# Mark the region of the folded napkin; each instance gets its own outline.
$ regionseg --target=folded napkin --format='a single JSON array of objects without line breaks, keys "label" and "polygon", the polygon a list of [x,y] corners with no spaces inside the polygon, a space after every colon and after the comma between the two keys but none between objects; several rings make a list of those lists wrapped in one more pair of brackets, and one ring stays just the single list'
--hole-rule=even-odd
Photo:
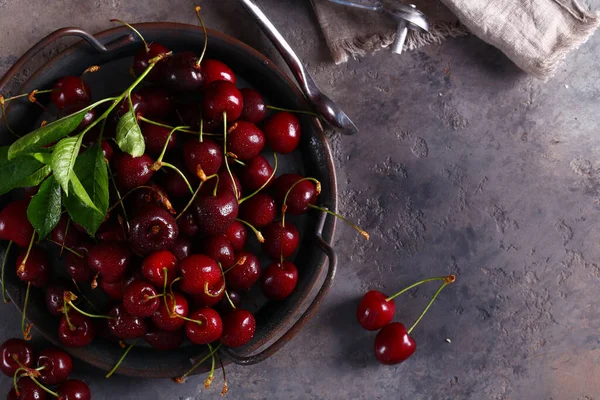
[{"label": "folded napkin", "polygon": [[[410,30],[404,50],[411,50],[432,43],[438,43],[448,37],[455,37],[472,33],[488,43],[498,48],[523,70],[537,77],[544,78],[552,75],[566,55],[586,41],[600,24],[600,15],[585,10],[574,0],[410,0],[427,16],[430,23],[430,32],[418,33]],[[395,40],[396,23],[389,17],[382,13],[350,8],[322,0],[312,0],[317,17],[336,64],[346,62],[350,56],[355,58],[388,46]]]}]

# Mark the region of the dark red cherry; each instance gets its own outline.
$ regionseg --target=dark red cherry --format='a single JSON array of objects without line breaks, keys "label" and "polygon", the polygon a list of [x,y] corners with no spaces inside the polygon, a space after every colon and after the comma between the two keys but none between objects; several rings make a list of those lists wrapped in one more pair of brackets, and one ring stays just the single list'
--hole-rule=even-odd
[{"label": "dark red cherry", "polygon": [[48,348],[43,350],[38,354],[37,361],[37,368],[45,367],[39,370],[40,374],[39,379],[43,385],[55,385],[66,381],[68,378],[72,370],[72,358],[65,352],[56,348]]},{"label": "dark red cherry", "polygon": [[376,336],[374,349],[375,355],[379,362],[385,365],[392,365],[400,363],[411,357],[416,350],[416,343],[409,335],[405,326],[398,322],[393,322],[386,325],[380,330]]},{"label": "dark red cherry", "polygon": [[[274,196],[280,206],[283,204],[286,194],[289,192],[286,202],[287,207],[286,212],[296,215],[302,214],[307,211],[309,204],[313,204],[316,202],[317,194],[315,184],[311,181],[307,180],[297,183],[299,181],[304,178],[301,175],[289,173],[291,174],[284,174],[278,177],[273,184]],[[294,186],[292,190],[288,190]]]},{"label": "dark red cherry", "polygon": [[242,120],[257,124],[262,121],[265,117],[267,112],[267,108],[263,98],[261,94],[257,91],[251,88],[244,88],[240,90],[243,100],[243,109],[240,118]]},{"label": "dark red cherry", "polygon": [[17,396],[16,391],[14,387],[15,386],[11,386],[11,388],[8,393],[7,396],[7,400],[19,400],[19,396]]},{"label": "dark red cherry", "polygon": [[77,246],[83,239],[83,235],[75,228],[67,215],[63,215],[56,226],[52,231],[52,240],[66,247],[73,248]]},{"label": "dark red cherry", "polygon": [[[20,400],[46,400],[48,397],[47,393],[36,383],[29,377],[23,377],[18,380],[17,384],[19,391],[19,396],[14,398]],[[16,391],[14,395],[16,396]]]},{"label": "dark red cherry", "polygon": [[177,220],[180,232],[188,236],[193,237],[197,235],[199,231],[199,229],[194,219],[193,214],[189,211],[187,211]]},{"label": "dark red cherry", "polygon": [[136,253],[143,256],[156,251],[165,250],[169,248],[174,244],[179,232],[177,224],[174,217],[162,207],[154,206],[148,206],[137,214],[130,222],[129,244],[132,250]]},{"label": "dark red cherry", "polygon": [[296,266],[292,263],[284,259],[283,264],[278,262],[270,264],[264,272],[262,278],[261,283],[263,292],[268,299],[279,301],[285,299],[291,294],[297,285],[298,277],[298,272]]},{"label": "dark red cherry", "polygon": [[46,305],[48,310],[52,315],[57,316],[61,315],[63,311],[64,301],[64,291],[72,291],[72,286],[74,285],[69,285],[69,282],[59,281],[50,285],[46,289],[45,295],[45,299]]},{"label": "dark red cherry", "polygon": [[152,178],[155,171],[150,168],[153,166],[154,162],[149,156],[145,154],[140,157],[133,157],[128,154],[122,153],[115,157],[116,180],[119,187],[123,190],[128,191],[136,187],[144,185]]},{"label": "dark red cherry", "polygon": [[242,346],[248,343],[253,338],[256,327],[256,322],[254,316],[246,310],[238,308],[223,316],[223,332],[220,341],[224,346],[233,348]]},{"label": "dark red cherry", "polygon": [[108,282],[102,279],[98,279],[98,285],[103,292],[112,300],[117,301],[122,301],[127,285],[127,280],[123,278],[115,282]]},{"label": "dark red cherry", "polygon": [[78,284],[83,283],[87,283],[92,282],[95,275],[95,273],[89,266],[87,255],[80,257],[74,254],[69,252],[65,258],[65,268],[70,277]]},{"label": "dark red cherry", "polygon": [[197,91],[203,86],[204,78],[201,68],[198,64],[197,66],[198,58],[192,51],[187,51],[175,54],[168,59],[165,68],[162,81],[163,85],[169,90],[180,92],[193,92]]},{"label": "dark red cherry", "polygon": [[244,161],[256,156],[261,152],[265,145],[265,137],[261,130],[255,125],[249,122],[242,121],[238,121],[229,129],[227,140],[227,150],[235,155],[239,159]]},{"label": "dark red cherry", "polygon": [[103,153],[104,158],[109,161],[111,160],[114,154],[114,151],[112,145],[107,140],[103,139],[101,143],[101,145]]},{"label": "dark red cherry", "polygon": [[151,283],[157,288],[162,289],[164,284],[165,274],[163,269],[167,268],[167,286],[178,276],[178,260],[172,252],[167,250],[162,250],[150,254],[143,259],[141,270],[143,277]]},{"label": "dark red cherry", "polygon": [[106,320],[111,333],[118,338],[123,340],[143,337],[147,331],[147,324],[143,318],[133,316],[127,312],[122,304],[116,306],[109,312],[109,316],[114,318]]},{"label": "dark red cherry", "polygon": [[[189,199],[190,195],[190,191],[188,185],[178,172],[170,168],[168,169],[164,168],[165,172],[163,175],[162,184],[170,198],[184,198]],[[180,161],[175,161],[173,164],[182,172],[192,187],[198,187],[199,178],[185,169],[183,163]]]},{"label": "dark red cherry", "polygon": [[158,309],[160,304],[160,298],[155,296],[159,295],[157,291],[150,283],[143,281],[136,281],[128,285],[124,292],[123,301],[123,305],[126,312],[135,317],[139,317],[143,318],[148,317],[155,313]]},{"label": "dark red cherry", "polygon": [[183,327],[185,321],[182,317],[188,317],[189,307],[188,302],[184,296],[178,293],[174,293],[174,299],[168,294],[165,299],[161,299],[159,308],[151,317],[152,323],[160,330],[168,332],[173,332],[178,330]]},{"label": "dark red cherry", "polygon": [[184,335],[183,331],[179,330],[173,332],[169,332],[157,330],[156,331],[148,332],[144,337],[147,343],[157,350],[165,351],[177,349],[179,347],[180,347],[184,340]]},{"label": "dark red cherry", "polygon": [[238,215],[239,207],[236,196],[231,191],[218,191],[216,196],[210,195],[198,195],[192,204],[191,209],[200,232],[207,236],[219,235],[225,233],[231,224],[234,222]]},{"label": "dark red cherry", "polygon": [[[241,294],[234,290],[227,289],[227,293],[229,298],[229,300],[225,295],[214,308],[222,315],[226,314],[239,307],[241,303]],[[231,303],[235,306],[235,308],[232,308]]]},{"label": "dark red cherry", "polygon": [[111,282],[119,281],[124,275],[130,263],[131,253],[127,245],[121,242],[111,241],[97,243],[91,248],[88,255],[88,266],[101,277],[104,281]]},{"label": "dark red cherry", "polygon": [[224,63],[220,61],[212,59],[204,59],[201,63],[201,67],[204,78],[203,88],[207,87],[214,82],[219,81],[225,81],[230,82],[234,84],[236,83],[236,77],[232,70]]},{"label": "dark red cherry", "polygon": [[222,235],[218,235],[209,237],[203,240],[202,247],[202,253],[214,260],[221,263],[222,269],[227,269],[235,263],[234,251],[228,239]]},{"label": "dark red cherry", "polygon": [[199,193],[199,194],[204,195],[211,195],[214,193],[215,185],[218,185],[217,189],[217,193],[220,193],[224,191],[229,191],[235,194],[237,189],[237,198],[241,198],[242,192],[242,185],[237,177],[233,172],[230,177],[228,170],[224,169],[218,174],[219,179],[212,179],[204,183]]},{"label": "dark red cherry", "polygon": [[227,121],[230,122],[237,120],[241,115],[243,106],[243,101],[241,93],[232,82],[218,81],[213,83],[206,88],[205,95],[203,101],[203,116],[208,120],[212,120],[220,122],[224,121],[223,113],[227,113]]},{"label": "dark red cherry", "polygon": [[57,392],[59,395],[59,400],[91,400],[91,392],[87,384],[80,380],[74,379],[70,379],[65,382],[58,387]]},{"label": "dark red cherry", "polygon": [[300,125],[298,118],[289,112],[278,112],[271,117],[263,126],[263,131],[269,143],[274,151],[283,154],[289,153],[296,149],[300,141],[301,132]]},{"label": "dark red cherry", "polygon": [[35,287],[42,288],[47,285],[50,273],[50,266],[46,254],[43,249],[36,247],[32,247],[23,269],[21,269],[21,264],[23,261],[26,253],[26,249],[22,249],[16,261],[17,271],[17,275],[20,280],[24,282],[31,282],[31,285]]},{"label": "dark red cherry", "polygon": [[219,339],[223,331],[223,325],[220,315],[212,308],[205,307],[197,310],[190,314],[189,318],[198,322],[186,321],[185,328],[186,335],[191,342],[195,344],[204,344],[211,343]]},{"label": "dark red cherry", "polygon": [[205,293],[205,287],[210,292],[219,292],[222,286],[222,276],[220,268],[214,260],[204,255],[192,255],[181,261],[180,266],[181,274],[183,279],[180,282],[180,289],[184,292],[190,294],[201,294]]},{"label": "dark red cherry", "polygon": [[67,347],[83,347],[89,345],[94,338],[95,334],[93,324],[90,318],[81,314],[73,309],[68,312],[69,321],[73,327],[71,330],[64,313],[61,317],[58,330],[58,338],[63,345]]},{"label": "dark red cherry", "polygon": [[33,349],[25,340],[14,338],[12,338],[5,341],[0,347],[0,371],[6,375],[12,378],[16,372],[20,367],[18,363],[14,360],[13,356],[16,356],[19,362],[27,367],[31,367],[34,362],[34,354]]},{"label": "dark red cherry", "polygon": [[132,206],[136,213],[150,205],[155,206],[159,206],[172,213],[174,213],[171,203],[165,191],[159,186],[153,183],[146,187],[138,188],[130,195]]},{"label": "dark red cherry", "polygon": [[34,228],[29,221],[27,215],[27,209],[29,204],[29,200],[17,200],[9,203],[4,207],[0,213],[0,239],[5,240],[11,240],[16,243],[19,247],[26,248],[28,247],[34,232]]},{"label": "dark red cherry", "polygon": [[258,280],[260,277],[261,271],[259,262],[257,257],[251,253],[246,251],[241,251],[236,254],[236,260],[246,260],[243,262],[239,262],[226,273],[226,279],[227,287],[236,290],[241,291],[250,289]]},{"label": "dark red cherry", "polygon": [[[88,127],[95,121],[98,116],[98,111],[94,108],[86,111],[82,120],[75,130],[74,133],[80,133]],[[84,103],[76,106],[63,109],[59,112],[59,116],[64,117],[78,112],[86,108],[88,104]],[[91,132],[85,135],[94,135]]]},{"label": "dark red cherry", "polygon": [[238,252],[244,249],[247,239],[247,232],[246,228],[242,223],[238,221],[234,221],[225,233],[225,237],[226,236],[230,242],[235,252]]},{"label": "dark red cherry", "polygon": [[147,153],[157,158],[161,153],[168,139],[167,151],[171,150],[176,146],[177,138],[177,132],[171,133],[171,129],[148,123],[143,122],[140,127],[144,137]]},{"label": "dark red cherry", "polygon": [[265,240],[263,244],[263,248],[270,257],[276,260],[280,259],[281,257],[286,258],[292,255],[299,245],[299,233],[296,227],[288,221],[286,222],[285,227],[283,227],[281,221],[275,221],[265,227],[262,232]]},{"label": "dark red cherry", "polygon": [[74,107],[89,104],[91,97],[91,91],[80,76],[66,76],[59,79],[54,86],[51,95],[51,100],[57,108],[61,109]]},{"label": "dark red cherry", "polygon": [[277,209],[275,201],[271,196],[263,193],[258,193],[247,200],[240,205],[240,218],[246,221],[257,228],[261,228],[271,223],[275,218],[278,210]]},{"label": "dark red cherry", "polygon": [[[166,55],[169,51],[166,47],[158,43],[154,42],[148,44],[147,52],[145,47],[137,52],[134,57],[133,70],[138,77],[146,70],[149,65],[149,61],[160,55]],[[150,81],[159,81],[163,77],[166,61],[160,59],[147,76],[146,79]]]},{"label": "dark red cherry", "polygon": [[356,316],[359,323],[364,329],[371,331],[380,329],[391,322],[395,313],[395,303],[393,299],[387,301],[387,296],[381,292],[373,290],[367,292],[362,298],[357,309]]},{"label": "dark red cherry", "polygon": [[125,222],[117,217],[112,217],[102,223],[97,231],[96,236],[97,240],[102,241],[127,241],[127,236],[126,232],[127,228]]},{"label": "dark red cherry", "polygon": [[[165,90],[157,86],[149,86],[139,90],[137,93],[144,100],[144,116],[151,120],[166,118],[175,110],[175,104],[173,96]],[[158,63],[157,66],[162,64]]]},{"label": "dark red cherry", "polygon": [[[120,118],[130,110],[129,101],[126,97],[117,107],[114,112],[112,119],[108,121],[116,128],[116,126]],[[131,104],[132,102],[134,112],[136,116],[145,115],[146,111],[146,104],[144,99],[137,93],[132,93],[131,98]]]},{"label": "dark red cherry", "polygon": [[257,155],[246,162],[246,166],[243,170],[240,177],[244,187],[247,191],[254,192],[266,184],[265,189],[270,187],[274,178],[273,173],[273,169],[267,160],[262,155]]},{"label": "dark red cherry", "polygon": [[170,247],[170,251],[174,254],[178,261],[180,261],[186,258],[191,254],[192,248],[192,243],[190,238],[184,235],[179,234],[177,239],[174,244]]},{"label": "dark red cherry", "polygon": [[215,142],[205,137],[201,143],[196,139],[189,139],[184,146],[183,155],[184,162],[187,170],[195,176],[197,176],[198,168],[201,168],[206,176],[216,174],[220,169],[223,162],[223,154],[221,149]]},{"label": "dark red cherry", "polygon": [[202,121],[203,132],[212,133],[223,133],[223,126],[222,122],[216,121],[208,120],[202,116],[202,105],[197,103],[191,103],[187,104],[180,104],[176,106],[175,115],[174,119],[182,126],[188,126],[195,131],[199,131],[200,127],[200,122]]}]

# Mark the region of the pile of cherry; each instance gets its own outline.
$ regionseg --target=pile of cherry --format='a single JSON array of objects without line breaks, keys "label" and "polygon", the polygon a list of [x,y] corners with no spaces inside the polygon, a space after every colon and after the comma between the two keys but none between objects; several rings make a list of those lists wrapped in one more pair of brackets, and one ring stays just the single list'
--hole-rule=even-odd
[{"label": "pile of cherry", "polygon": [[[30,399],[42,400],[47,398],[49,394],[62,400],[91,400],[91,393],[89,387],[80,380],[68,378],[72,370],[72,361],[70,356],[62,350],[54,348],[47,348],[42,350],[35,356],[34,350],[26,341],[19,339],[9,339],[0,346],[0,371],[13,380],[14,384],[7,396],[7,400]],[[54,389],[50,387],[58,386]]]}]

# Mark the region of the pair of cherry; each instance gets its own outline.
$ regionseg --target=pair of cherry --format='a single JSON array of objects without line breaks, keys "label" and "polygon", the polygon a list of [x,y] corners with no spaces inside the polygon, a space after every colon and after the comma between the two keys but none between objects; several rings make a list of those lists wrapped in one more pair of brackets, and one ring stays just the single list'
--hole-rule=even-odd
[{"label": "pair of cherry", "polygon": [[[444,287],[456,280],[454,275],[430,278],[415,283],[411,285],[392,296],[388,296],[379,291],[369,291],[362,298],[358,306],[356,316],[359,323],[364,329],[371,331],[380,330],[376,335],[374,349],[375,356],[380,363],[390,365],[401,363],[412,356],[416,350],[416,343],[410,334],[426,313]],[[401,322],[392,322],[395,312],[395,305],[394,298],[423,283],[442,280],[443,282],[415,323],[408,330]]]},{"label": "pair of cherry", "polygon": [[[0,347],[0,371],[14,380],[14,386],[9,392],[7,398],[11,400],[24,399],[47,399],[47,393],[61,400],[91,400],[91,393],[89,387],[82,381],[68,378],[72,370],[72,359],[66,352],[55,348],[48,348],[41,350],[35,357],[34,350],[26,341],[13,338],[5,341]],[[47,386],[59,386],[54,391]]]}]

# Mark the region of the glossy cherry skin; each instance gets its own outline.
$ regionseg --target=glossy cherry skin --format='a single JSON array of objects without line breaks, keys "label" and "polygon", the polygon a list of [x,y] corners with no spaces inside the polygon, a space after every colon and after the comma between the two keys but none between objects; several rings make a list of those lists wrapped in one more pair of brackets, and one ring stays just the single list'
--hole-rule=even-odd
[{"label": "glossy cherry skin", "polygon": [[55,385],[66,381],[68,378],[72,370],[72,359],[67,353],[59,349],[53,348],[48,348],[43,350],[38,354],[37,361],[37,367],[45,367],[39,371],[40,373],[39,379],[43,385]]},{"label": "glossy cherry skin", "polygon": [[223,316],[223,332],[220,341],[224,346],[233,348],[242,346],[248,343],[253,338],[256,327],[256,322],[254,316],[246,310],[239,308]]},{"label": "glossy cherry skin", "polygon": [[263,193],[258,193],[241,204],[239,213],[241,219],[246,221],[257,228],[261,228],[271,223],[275,218],[278,210],[277,209],[275,201],[271,196]]},{"label": "glossy cherry skin", "polygon": [[204,344],[211,343],[219,339],[223,332],[223,324],[220,315],[212,308],[205,307],[197,310],[190,314],[189,318],[199,322],[186,321],[185,328],[186,335],[191,342],[195,344]]},{"label": "glossy cherry skin", "polygon": [[204,79],[203,88],[207,87],[214,82],[219,81],[225,81],[230,82],[234,84],[236,83],[236,77],[233,71],[224,63],[220,61],[213,59],[204,59],[201,63],[201,68],[204,75]]},{"label": "glossy cherry skin", "polygon": [[30,282],[32,286],[42,288],[47,285],[50,273],[50,266],[45,252],[41,248],[33,247],[30,252],[23,270],[20,270],[20,266],[24,259],[26,253],[26,249],[23,249],[17,258],[16,262],[17,270],[17,275],[20,280],[24,282]]},{"label": "glossy cherry skin", "polygon": [[298,118],[289,112],[278,112],[271,117],[263,126],[263,131],[269,143],[274,151],[283,154],[289,153],[296,149],[300,141],[301,132],[300,125]]},{"label": "glossy cherry skin", "polygon": [[149,206],[142,210],[130,221],[129,244],[132,250],[136,253],[143,256],[153,252],[168,249],[174,244],[179,232],[178,226],[173,216],[163,208],[154,205]]},{"label": "glossy cherry skin", "polygon": [[236,261],[245,258],[245,262],[237,264],[226,273],[226,279],[227,287],[236,290],[241,291],[250,289],[258,280],[260,277],[261,271],[259,262],[257,257],[251,253],[246,251],[241,251],[236,254]]},{"label": "glossy cherry skin", "polygon": [[127,312],[122,304],[116,306],[110,311],[108,315],[113,318],[107,320],[107,324],[112,334],[118,338],[123,340],[128,339],[132,339],[142,337],[147,333],[147,325],[144,319],[132,315]]},{"label": "glossy cherry skin", "polygon": [[159,309],[161,299],[159,297],[155,297],[158,293],[156,289],[149,283],[144,281],[136,281],[128,285],[124,292],[123,301],[123,305],[126,312],[135,317],[139,317],[143,318],[148,317],[155,313]]},{"label": "glossy cherry skin", "polygon": [[174,254],[178,261],[180,261],[186,258],[191,254],[192,250],[192,242],[190,238],[184,235],[180,234],[174,244],[170,247],[170,251]]},{"label": "glossy cherry skin", "polygon": [[68,108],[89,104],[91,96],[91,92],[88,86],[83,81],[82,77],[74,76],[65,76],[57,81],[53,88],[51,95],[51,100],[57,108],[61,109]]},{"label": "glossy cherry skin", "polygon": [[34,362],[34,352],[32,347],[24,340],[15,338],[12,338],[5,341],[0,347],[0,371],[11,378],[13,377],[15,373],[20,367],[13,357],[16,356],[21,363],[27,367],[31,367]]},{"label": "glossy cherry skin", "polygon": [[138,212],[145,209],[148,206],[159,206],[172,213],[174,213],[171,203],[164,189],[153,183],[148,186],[148,188],[144,187],[136,189],[129,197],[131,198],[132,208]]},{"label": "glossy cherry skin", "polygon": [[106,296],[112,300],[117,301],[122,301],[127,285],[127,279],[123,278],[115,282],[108,282],[102,279],[98,279],[98,284],[99,288],[103,291]]},{"label": "glossy cherry skin", "polygon": [[95,273],[90,267],[88,263],[88,252],[92,245],[88,243],[85,243],[80,246],[76,247],[75,250],[84,257],[80,257],[68,251],[65,257],[65,268],[69,276],[78,284],[92,282],[95,275]]},{"label": "glossy cherry skin", "polygon": [[267,112],[267,108],[263,98],[261,94],[254,89],[250,88],[244,88],[240,90],[243,100],[243,109],[241,114],[240,119],[241,120],[257,124],[264,120]]},{"label": "glossy cherry skin", "polygon": [[157,288],[162,289],[164,282],[165,275],[163,269],[167,268],[167,286],[178,276],[178,260],[172,252],[167,250],[162,250],[150,254],[143,260],[141,270],[143,277],[149,282]]},{"label": "glossy cherry skin", "polygon": [[[156,42],[148,43],[148,52],[145,47],[137,52],[134,57],[133,70],[138,77],[148,68],[150,60],[161,55],[166,55],[169,51],[166,47]],[[158,81],[163,77],[166,61],[160,59],[146,77],[147,80],[152,81]]]},{"label": "glossy cherry skin", "polygon": [[[162,184],[170,198],[185,198],[189,199],[190,193],[188,185],[178,172],[170,168],[163,168],[164,174],[163,174]],[[197,176],[189,172],[180,161],[175,161],[174,164],[184,175],[192,187],[193,188],[198,186],[199,180]]]},{"label": "glossy cherry skin", "polygon": [[240,177],[242,183],[245,189],[251,192],[253,192],[263,187],[266,189],[270,187],[274,180],[273,169],[267,160],[262,155],[257,155],[246,162],[246,166],[243,170]]},{"label": "glossy cherry skin", "polygon": [[248,160],[256,156],[261,152],[265,145],[265,137],[261,130],[255,125],[249,122],[242,121],[238,121],[229,129],[227,140],[227,150],[235,155],[239,159],[243,161]]},{"label": "glossy cherry skin", "polygon": [[180,266],[181,274],[183,279],[180,282],[180,289],[184,292],[192,295],[205,293],[205,284],[210,292],[215,292],[220,291],[222,284],[222,277],[220,268],[214,260],[204,255],[192,255],[181,261]]},{"label": "glossy cherry skin", "polygon": [[68,216],[63,215],[56,226],[51,232],[52,240],[58,243],[70,248],[74,248],[81,243],[84,237],[73,225]]},{"label": "glossy cherry skin", "polygon": [[215,307],[221,316],[234,310],[236,308],[232,308],[231,303],[237,308],[241,305],[241,294],[234,290],[227,289],[229,300],[225,295]]},{"label": "glossy cherry skin", "polygon": [[[175,102],[173,97],[169,92],[158,86],[149,86],[141,89],[136,93],[143,99],[144,105],[144,116],[152,120],[166,118],[175,110]],[[162,64],[158,63],[157,66]]]},{"label": "glossy cherry skin", "polygon": [[285,227],[283,227],[281,221],[275,221],[265,227],[262,231],[265,240],[263,244],[263,248],[270,257],[276,260],[280,259],[280,257],[287,258],[293,254],[299,245],[299,233],[296,227],[288,221],[286,222]]},{"label": "glossy cherry skin", "polygon": [[151,168],[155,162],[146,154],[136,158],[128,154],[122,153],[115,157],[116,182],[121,190],[128,191],[136,187],[144,185],[152,178],[154,172]]},{"label": "glossy cherry skin", "polygon": [[[23,400],[45,400],[49,397],[45,391],[39,386],[29,377],[23,377],[18,380],[17,384],[19,391],[19,396],[17,397],[14,391],[14,399]],[[14,390],[14,386],[9,395],[9,399]]]},{"label": "glossy cherry skin", "polygon": [[69,319],[75,330],[71,330],[64,314],[62,316],[60,320],[58,332],[58,338],[63,345],[67,347],[84,347],[90,344],[94,338],[95,334],[94,330],[93,323],[89,317],[85,316],[74,310],[70,310],[68,313]]},{"label": "glossy cherry skin", "polygon": [[52,315],[57,316],[61,315],[63,311],[64,301],[64,291],[72,291],[71,285],[66,282],[60,281],[50,285],[46,289],[45,295],[45,299],[46,305],[48,310]]},{"label": "glossy cherry skin", "polygon": [[191,212],[187,211],[177,220],[180,232],[188,236],[193,237],[199,233],[199,229],[197,225]]},{"label": "glossy cherry skin", "polygon": [[228,239],[222,235],[215,236],[212,236],[204,240],[202,244],[202,253],[214,260],[220,262],[223,269],[226,269],[233,265],[235,261],[234,251]]},{"label": "glossy cherry skin", "polygon": [[180,92],[192,92],[197,91],[202,87],[204,80],[204,76],[202,72],[201,67],[197,65],[198,57],[192,51],[186,51],[175,54],[168,59],[165,68],[162,81],[163,85],[169,90]]},{"label": "glossy cherry skin", "polygon": [[237,120],[241,115],[243,107],[243,103],[242,94],[232,82],[218,81],[213,83],[206,88],[205,95],[203,101],[203,115],[206,119],[220,122],[224,121],[223,113],[227,113],[227,121],[230,122]]},{"label": "glossy cherry skin", "polygon": [[166,332],[173,332],[178,330],[183,327],[186,321],[182,317],[187,317],[189,312],[189,307],[188,302],[184,296],[175,292],[174,294],[174,301],[170,295],[166,296],[166,306],[164,299],[161,299],[159,308],[151,317],[152,323],[159,329]]},{"label": "glossy cherry skin", "polygon": [[296,266],[292,263],[284,259],[283,264],[278,262],[269,265],[265,270],[262,276],[261,284],[263,292],[268,299],[280,301],[288,297],[296,287],[298,279],[298,272]]},{"label": "glossy cherry skin", "polygon": [[219,171],[223,162],[223,154],[221,149],[213,140],[204,137],[202,143],[195,139],[188,140],[184,146],[183,153],[184,162],[187,170],[195,176],[197,176],[198,168],[201,168],[207,177],[208,176],[215,174]]},{"label": "glossy cherry skin", "polygon": [[121,242],[111,241],[97,243],[91,248],[88,255],[88,266],[104,280],[108,282],[115,282],[121,279],[124,275],[130,263],[131,253],[127,245]]},{"label": "glossy cherry skin", "polygon": [[218,191],[216,196],[208,195],[198,195],[192,204],[191,209],[198,227],[201,234],[208,236],[220,235],[226,232],[230,225],[234,222],[238,215],[239,207],[236,196],[231,191]]},{"label": "glossy cherry skin", "polygon": [[184,340],[184,335],[183,331],[179,330],[173,332],[169,332],[157,330],[157,331],[148,332],[144,337],[147,343],[157,350],[165,351],[172,350],[176,349],[180,347]]},{"label": "glossy cherry skin", "polygon": [[366,293],[362,298],[357,309],[356,316],[359,323],[364,329],[371,331],[380,329],[391,322],[395,313],[395,303],[393,299],[386,302],[388,296],[378,291],[373,290]]},{"label": "glossy cherry skin", "polygon": [[217,283],[211,286],[213,287],[208,290],[208,294],[204,293],[189,295],[189,297],[194,307],[212,307],[219,303],[224,297],[225,293],[225,281],[221,278]]},{"label": "glossy cherry skin", "polygon": [[29,200],[16,200],[6,205],[0,213],[0,239],[5,240],[11,240],[16,243],[19,247],[27,248],[34,232],[34,229],[27,217],[27,209],[29,204]]},{"label": "glossy cherry skin", "polygon": [[375,355],[378,361],[385,365],[392,365],[400,363],[411,357],[416,350],[416,343],[409,335],[405,326],[398,322],[393,322],[384,326],[376,335],[374,349]]},{"label": "glossy cherry skin", "polygon": [[99,241],[118,241],[122,242],[127,240],[125,221],[121,220],[117,217],[113,217],[103,222],[100,226],[96,234],[96,239]]},{"label": "glossy cherry skin", "polygon": [[235,252],[238,252],[244,249],[247,241],[247,232],[246,228],[242,223],[238,221],[234,221],[225,233],[226,238],[227,237]]},{"label": "glossy cherry skin", "polygon": [[[303,177],[297,174],[283,174],[276,179],[273,185],[274,196],[280,206],[283,205],[286,194],[289,192],[286,202],[287,207],[286,212],[289,212],[290,214],[299,215],[307,211],[309,204],[315,204],[317,196],[316,187],[312,181],[306,180],[298,183]],[[289,191],[293,187],[293,189]]]},{"label": "glossy cherry skin", "polygon": [[91,400],[91,392],[87,384],[80,380],[74,379],[70,379],[65,382],[58,387],[56,391],[59,395],[59,400]]},{"label": "glossy cherry skin", "polygon": [[140,127],[145,141],[146,148],[146,152],[152,156],[157,157],[160,155],[168,138],[167,152],[175,148],[177,140],[177,132],[171,133],[171,129],[148,123],[142,122]]}]

